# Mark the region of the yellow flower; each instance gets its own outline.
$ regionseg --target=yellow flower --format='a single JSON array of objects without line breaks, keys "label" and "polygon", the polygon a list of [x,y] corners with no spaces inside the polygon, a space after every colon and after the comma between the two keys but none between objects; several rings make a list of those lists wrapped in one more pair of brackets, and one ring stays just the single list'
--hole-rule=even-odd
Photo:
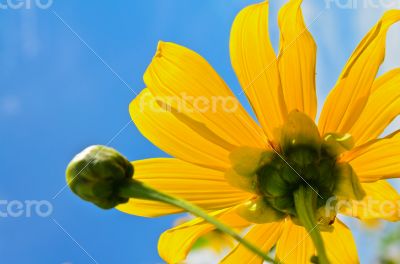
[{"label": "yellow flower", "polygon": [[[317,102],[315,82],[316,44],[305,26],[300,6],[302,0],[291,0],[279,12],[279,24],[281,36],[279,57],[273,51],[268,32],[268,2],[252,5],[241,11],[235,20],[231,31],[230,50],[232,65],[258,119],[258,124],[250,117],[221,78],[200,55],[184,47],[170,43],[160,43],[153,59],[144,76],[146,88],[131,104],[129,109],[134,122],[143,135],[173,158],[158,158],[135,161],[135,178],[149,185],[202,207],[225,224],[237,229],[250,228],[245,238],[267,253],[276,244],[276,258],[285,263],[307,263],[318,253],[305,227],[300,202],[310,197],[312,212],[318,223],[330,263],[358,263],[357,251],[351,232],[336,216],[336,210],[326,211],[328,198],[335,197],[336,202],[347,201],[350,205],[340,209],[340,213],[365,220],[378,219],[399,221],[399,195],[385,179],[400,177],[400,132],[381,139],[377,139],[387,126],[400,113],[400,68],[375,77],[384,58],[386,33],[391,25],[400,19],[400,10],[388,11],[364,38],[352,55],[326,101],[318,123],[314,122],[317,110]],[[168,263],[177,263],[183,260],[199,237],[213,231],[215,227],[197,218],[165,232],[160,239],[158,248],[161,257]],[[127,203],[119,206],[119,210],[136,215],[152,217],[182,212],[178,208],[151,201],[132,199]],[[261,259],[239,244],[224,259],[221,263],[262,263]],[[397,207],[392,210],[382,210],[382,204],[390,201]],[[362,204],[371,198],[375,203],[367,208]]]},{"label": "yellow flower", "polygon": [[[192,250],[211,249],[216,253],[220,254],[228,248],[231,249],[235,246],[235,240],[228,235],[218,230],[213,230],[198,238],[192,247]],[[180,225],[193,219],[194,218],[189,216],[179,218],[174,222],[174,226]]]}]

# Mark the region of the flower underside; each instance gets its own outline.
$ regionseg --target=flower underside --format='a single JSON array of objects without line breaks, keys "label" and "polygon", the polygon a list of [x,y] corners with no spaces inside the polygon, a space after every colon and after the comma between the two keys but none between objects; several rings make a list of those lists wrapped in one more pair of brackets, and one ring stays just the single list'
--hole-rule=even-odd
[{"label": "flower underside", "polygon": [[353,147],[351,135],[328,134],[321,137],[317,128],[313,121],[307,115],[293,110],[289,115],[284,125],[279,129],[277,138],[278,144],[272,149],[261,150],[246,147],[240,148],[231,153],[232,169],[226,173],[226,178],[231,184],[256,194],[253,199],[241,205],[238,209],[238,213],[248,221],[256,223],[265,223],[275,221],[289,216],[296,222],[301,223],[298,219],[299,215],[296,197],[301,190],[306,190],[313,196],[308,202],[313,214],[315,221],[328,228],[335,220],[336,212],[327,211],[323,208],[331,197],[361,200],[364,193],[350,165],[346,163],[337,163],[337,158],[340,154]]},{"label": "flower underside", "polygon": [[327,200],[334,195],[335,185],[339,172],[336,167],[336,158],[329,155],[324,148],[318,151],[307,145],[299,145],[287,150],[284,154],[271,153],[271,160],[257,170],[257,190],[262,196],[264,201],[280,212],[294,216],[296,216],[294,205],[294,199],[293,194],[301,186],[315,190],[319,195],[317,198],[317,207],[323,206]]}]

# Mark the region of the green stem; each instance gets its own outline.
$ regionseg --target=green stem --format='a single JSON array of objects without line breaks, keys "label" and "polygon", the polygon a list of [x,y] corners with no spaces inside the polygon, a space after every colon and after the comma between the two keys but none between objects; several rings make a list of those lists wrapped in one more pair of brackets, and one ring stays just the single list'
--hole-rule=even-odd
[{"label": "green stem", "polygon": [[214,226],[221,231],[227,234],[249,249],[251,251],[263,258],[266,261],[273,263],[276,262],[265,253],[255,246],[248,241],[244,239],[237,233],[232,229],[219,221],[215,218],[209,215],[197,206],[191,204],[184,200],[173,197],[158,191],[137,181],[133,180],[124,186],[122,186],[119,192],[121,196],[129,198],[133,198],[157,201],[165,203],[181,208],[190,213],[197,216],[202,218]]},{"label": "green stem", "polygon": [[300,221],[309,233],[316,249],[318,254],[318,259],[320,264],[328,264],[330,263],[327,257],[323,241],[318,225],[315,219],[315,215],[317,200],[317,193],[312,189],[304,186],[300,186],[298,190],[294,192],[294,199],[297,216]]}]

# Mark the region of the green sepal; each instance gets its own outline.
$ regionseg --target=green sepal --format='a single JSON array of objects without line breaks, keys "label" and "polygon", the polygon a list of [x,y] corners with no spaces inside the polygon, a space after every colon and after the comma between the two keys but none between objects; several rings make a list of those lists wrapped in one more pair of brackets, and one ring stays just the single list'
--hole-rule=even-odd
[{"label": "green sepal", "polygon": [[334,187],[335,183],[334,171],[335,165],[335,160],[333,159],[327,158],[320,160],[318,167],[319,172],[319,176],[320,175],[317,180],[318,186],[321,186],[332,191]]},{"label": "green sepal", "polygon": [[266,199],[272,207],[280,211],[280,212],[284,212],[288,214],[294,215],[295,214],[293,197],[289,195],[290,196],[286,196],[270,198],[266,197]]},{"label": "green sepal", "polygon": [[346,133],[328,133],[324,135],[323,140],[322,147],[327,154],[333,157],[336,157],[342,153],[351,149],[354,147],[354,142],[353,138],[350,134]]},{"label": "green sepal", "polygon": [[341,199],[357,200],[361,200],[365,197],[366,193],[362,187],[358,177],[355,173],[353,169],[349,164],[345,163],[339,163],[341,164],[336,164],[335,169],[336,182],[335,187],[334,194]]},{"label": "green sepal", "polygon": [[286,215],[276,210],[272,207],[261,197],[258,197],[254,199],[246,202],[242,204],[237,208],[237,212],[241,217],[250,222],[259,224],[275,222],[280,220],[284,218]]},{"label": "green sepal", "polygon": [[286,165],[282,167],[280,171],[281,177],[282,175],[283,180],[289,184],[295,184],[299,183],[302,180],[301,177],[295,172],[300,171],[300,170],[296,168],[290,167],[289,166],[285,164]]},{"label": "green sepal", "polygon": [[245,191],[253,193],[257,193],[257,175],[255,174],[245,175],[239,174],[233,169],[229,169],[224,174],[225,178],[230,185]]},{"label": "green sepal", "polygon": [[311,164],[307,166],[305,170],[302,174],[304,179],[308,181],[316,181],[320,179],[319,169],[318,169],[317,165],[313,164]]},{"label": "green sepal", "polygon": [[265,166],[256,174],[258,174],[258,178],[259,188],[262,194],[263,193],[265,196],[270,197],[279,197],[284,196],[289,192],[290,192],[289,186],[284,180],[279,173],[278,169],[277,171],[273,166]]},{"label": "green sepal", "polygon": [[[318,129],[313,120],[303,113],[298,111],[292,111],[288,116],[286,121],[281,130],[281,138],[280,136],[281,148],[284,155],[288,157],[291,155],[296,159],[299,159],[299,162],[306,162],[314,160],[314,155],[319,154],[321,145],[321,140],[320,135]],[[298,153],[291,153],[296,149],[301,148],[306,146],[309,150],[308,151],[302,150]]]},{"label": "green sepal", "polygon": [[231,162],[233,168],[237,173],[241,175],[246,175],[244,176],[255,174],[259,167],[263,166],[263,165],[271,162],[274,156],[274,152],[267,151],[264,149],[260,149],[248,147],[239,147],[230,153],[229,158]]}]

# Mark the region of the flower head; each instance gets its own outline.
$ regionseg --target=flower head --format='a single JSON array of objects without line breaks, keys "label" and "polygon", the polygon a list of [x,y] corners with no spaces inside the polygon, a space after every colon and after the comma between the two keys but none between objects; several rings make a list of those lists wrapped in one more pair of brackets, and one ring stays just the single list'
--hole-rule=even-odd
[{"label": "flower head", "polygon": [[[321,116],[316,123],[317,101],[315,79],[316,57],[316,45],[304,22],[300,6],[302,0],[289,0],[279,13],[279,25],[281,32],[279,56],[274,53],[268,33],[268,1],[249,6],[241,11],[236,18],[231,31],[230,50],[232,65],[243,89],[258,119],[258,124],[249,116],[225,83],[205,60],[195,52],[176,44],[161,42],[153,59],[144,76],[147,88],[129,105],[132,119],[143,135],[174,158],[155,158],[134,162],[136,178],[156,188],[185,199],[209,211],[222,222],[238,229],[249,228],[245,238],[267,253],[276,245],[276,258],[285,263],[308,263],[317,259],[334,263],[358,263],[356,247],[350,230],[337,218],[337,214],[344,214],[367,220],[378,219],[396,221],[400,219],[396,212],[382,212],[380,203],[399,199],[399,195],[385,179],[400,177],[400,133],[395,133],[384,138],[378,138],[388,125],[400,112],[400,70],[396,69],[376,78],[380,65],[384,59],[386,34],[390,26],[400,19],[400,10],[388,11],[364,38],[352,55],[322,108]],[[165,232],[159,240],[159,251],[162,258],[170,264],[184,260],[191,247],[198,238],[214,230],[213,226],[198,218]],[[155,202],[132,199],[127,203],[119,206],[120,211],[150,217],[182,212],[178,208]],[[221,263],[262,263],[261,259],[251,253],[239,243]],[[379,202],[367,208],[362,205],[371,198]]]}]

